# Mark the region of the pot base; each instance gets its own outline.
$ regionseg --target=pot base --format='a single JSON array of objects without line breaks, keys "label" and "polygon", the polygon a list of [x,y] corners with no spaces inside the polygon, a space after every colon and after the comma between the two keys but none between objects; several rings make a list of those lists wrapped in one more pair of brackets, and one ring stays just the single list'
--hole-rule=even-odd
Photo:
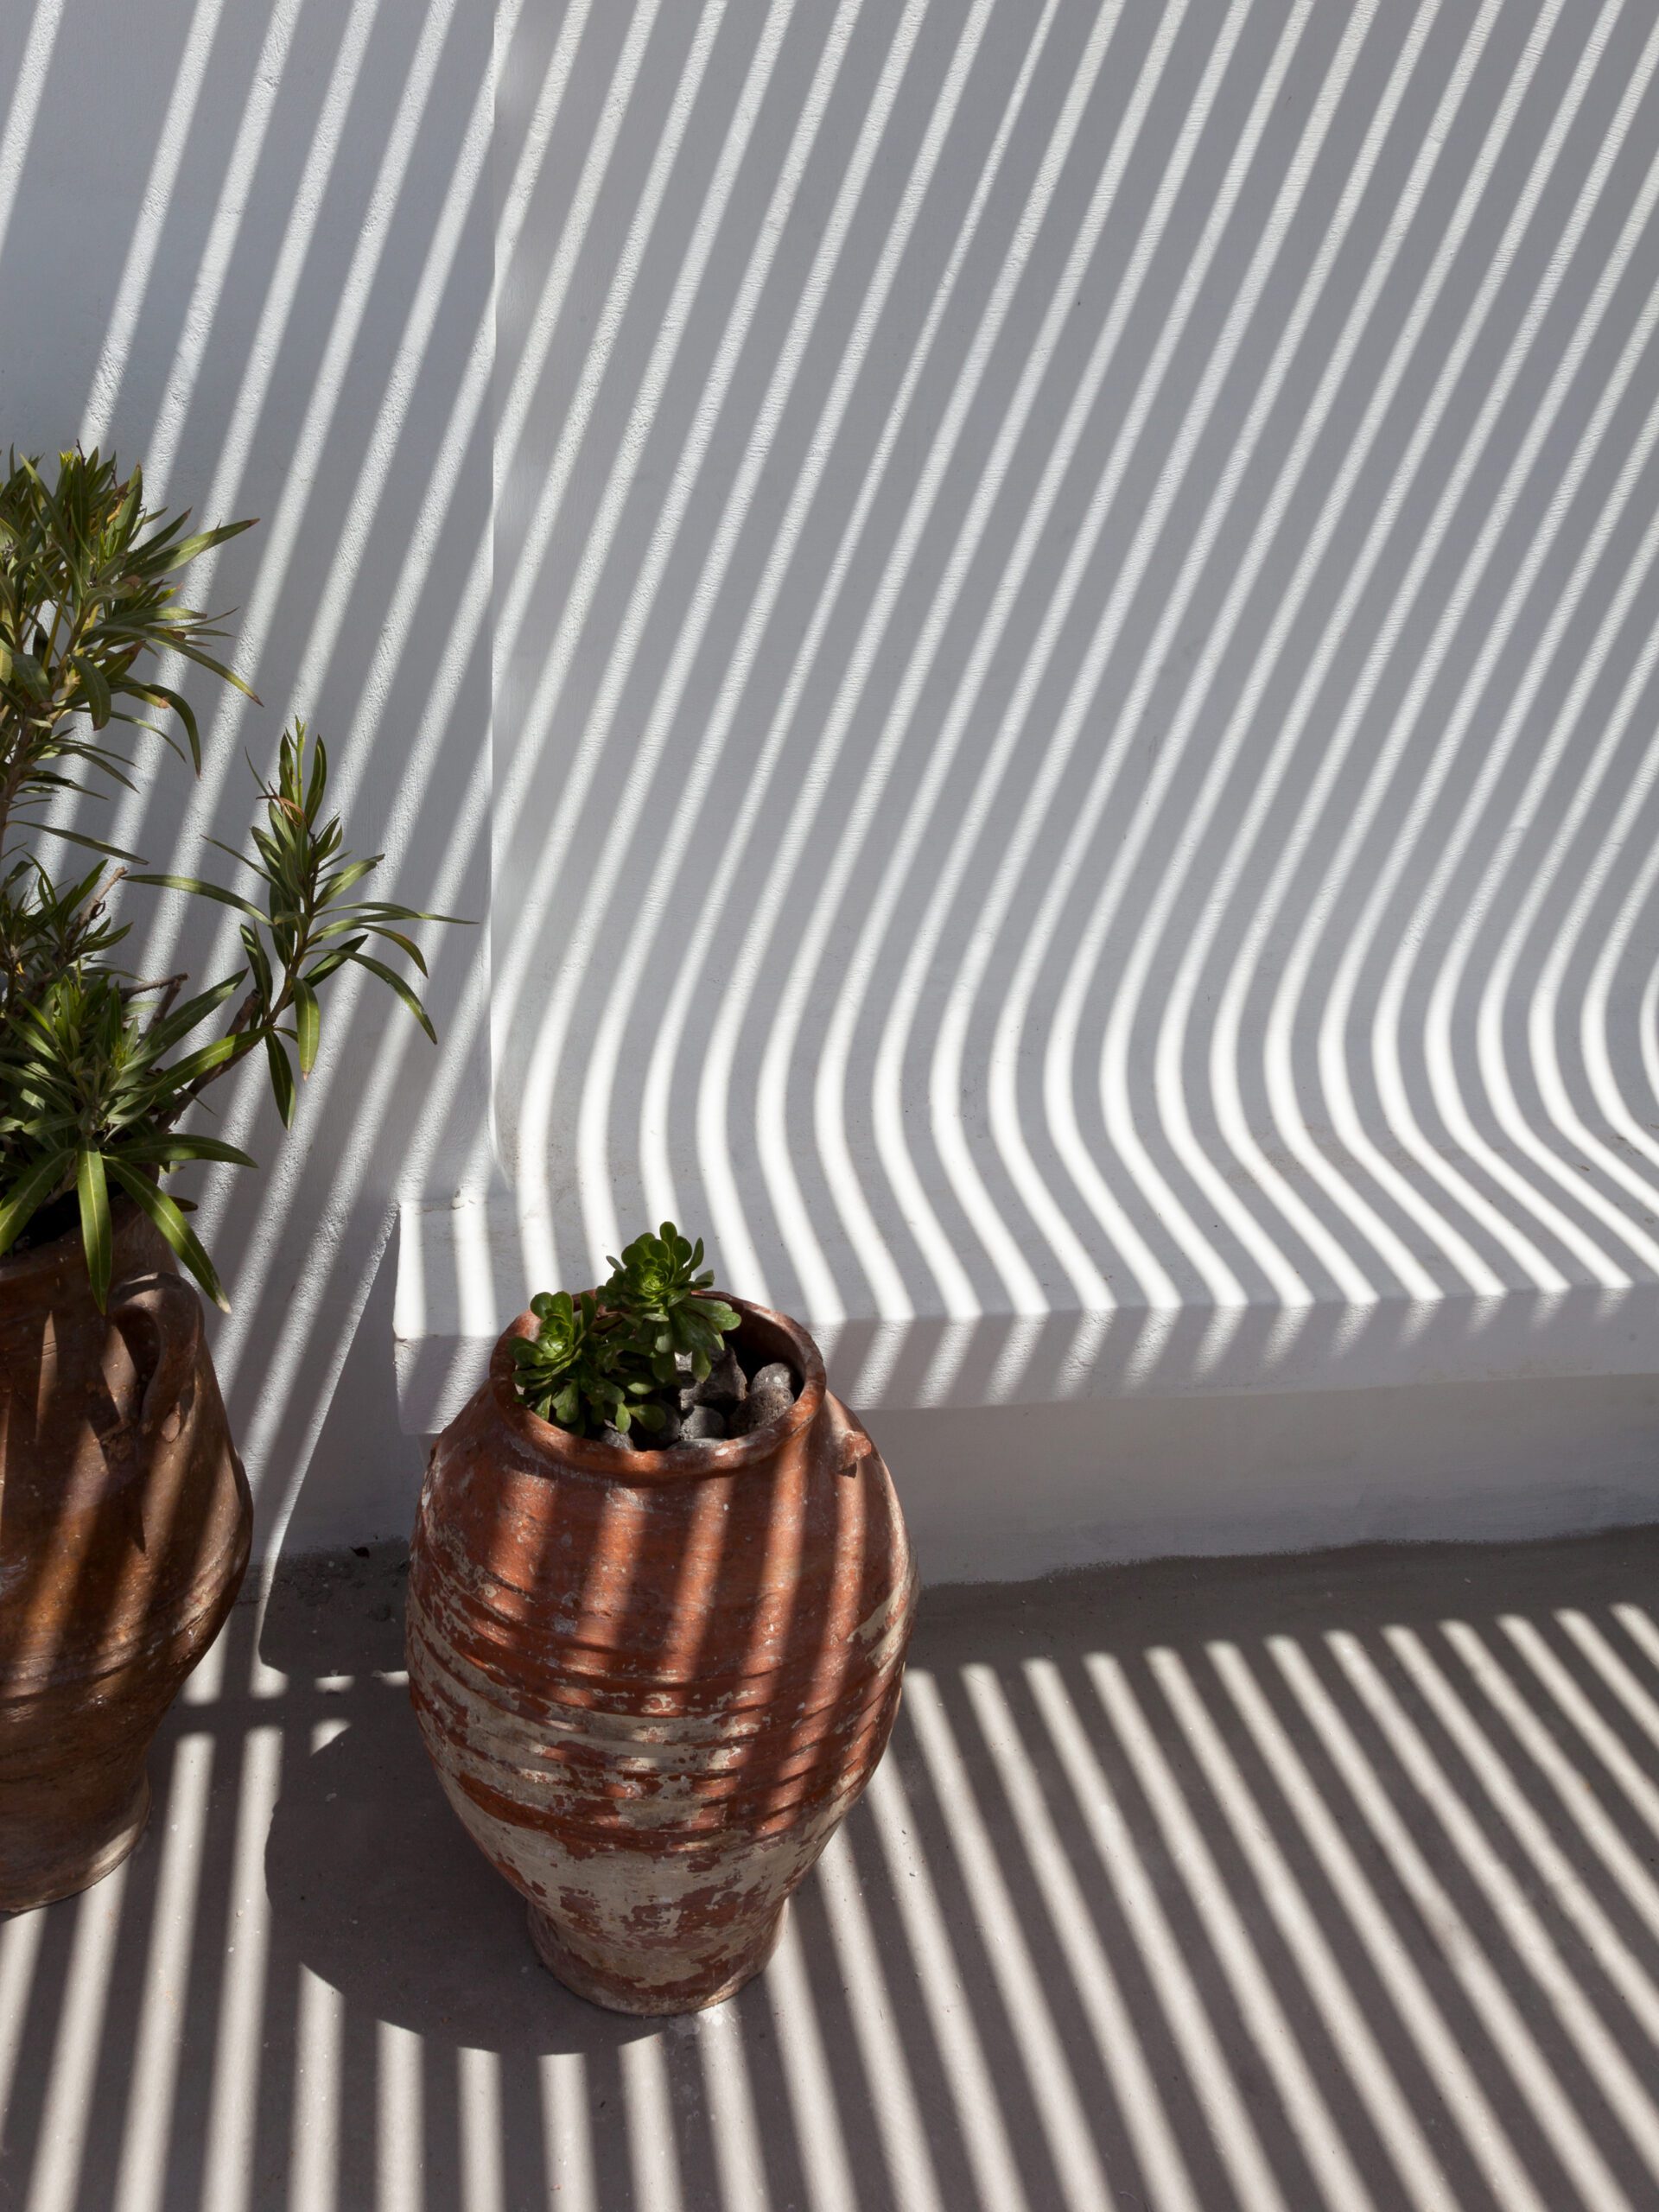
[{"label": "pot base", "polygon": [[49,1904],[92,1887],[130,1856],[144,1833],[150,1810],[150,1789],[147,1772],[141,1770],[136,1787],[113,1817],[100,1825],[89,1842],[79,1807],[72,1807],[60,1841],[52,1836],[50,1817],[42,1820],[38,1803],[30,1804],[24,1821],[24,1848],[14,1856],[5,1845],[8,1816],[3,1789],[0,1788],[0,1914],[13,1915]]},{"label": "pot base", "polygon": [[785,1907],[781,1905],[756,1936],[709,1963],[702,1971],[673,1982],[645,1984],[598,1968],[571,1950],[549,1914],[532,1903],[528,1909],[529,1932],[538,1959],[569,1990],[604,2009],[636,2017],[674,2017],[705,2009],[736,1993],[766,1966],[780,1936]]}]

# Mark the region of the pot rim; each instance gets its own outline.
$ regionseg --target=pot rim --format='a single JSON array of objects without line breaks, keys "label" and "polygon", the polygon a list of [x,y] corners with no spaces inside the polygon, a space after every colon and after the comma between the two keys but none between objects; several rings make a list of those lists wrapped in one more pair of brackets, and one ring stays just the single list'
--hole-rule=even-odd
[{"label": "pot rim", "polygon": [[518,1400],[512,1386],[512,1342],[534,1335],[539,1325],[528,1309],[517,1317],[497,1342],[490,1362],[489,1387],[497,1414],[533,1453],[565,1468],[598,1476],[612,1483],[647,1486],[734,1474],[772,1460],[785,1441],[808,1430],[827,1396],[827,1375],[822,1355],[807,1331],[790,1317],[722,1291],[721,1299],[738,1311],[744,1323],[753,1322],[782,1338],[803,1385],[788,1413],[746,1436],[641,1452],[578,1437],[535,1414]]},{"label": "pot rim", "polygon": [[[67,1270],[88,1276],[79,1219],[48,1243],[21,1249],[14,1247],[0,1256],[0,1288],[9,1293],[29,1283],[31,1278]],[[130,1197],[111,1192],[111,1247],[134,1222],[149,1219]]]}]

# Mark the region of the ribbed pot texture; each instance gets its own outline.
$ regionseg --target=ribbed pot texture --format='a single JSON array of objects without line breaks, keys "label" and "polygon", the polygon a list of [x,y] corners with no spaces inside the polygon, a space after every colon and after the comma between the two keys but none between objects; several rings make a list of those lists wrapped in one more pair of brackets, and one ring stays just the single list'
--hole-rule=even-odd
[{"label": "ribbed pot texture", "polygon": [[537,1325],[524,1314],[497,1345],[488,1380],[435,1445],[421,1496],[408,1588],[407,1646],[410,1693],[425,1742],[451,1804],[488,1858],[526,1899],[537,1955],[571,1989],[611,2009],[649,2016],[693,2011],[733,1993],[766,1962],[788,1898],[868,1782],[892,1732],[915,1605],[917,1583],[901,1515],[886,1466],[863,1428],[827,1390],[822,1358],[804,1331],[784,1318],[737,1300],[741,1347],[791,1365],[803,1385],[790,1414],[750,1437],[639,1454],[574,1437],[527,1413],[513,1395],[508,1343]]},{"label": "ribbed pot texture", "polygon": [[17,1911],[77,1892],[107,1872],[134,1847],[148,1815],[147,1751],[162,1714],[228,1615],[248,1560],[252,1509],[203,1335],[198,1294],[179,1277],[167,1244],[135,1206],[115,1209],[112,1289],[105,1315],[96,1310],[77,1233],[0,1263],[0,1910]]}]

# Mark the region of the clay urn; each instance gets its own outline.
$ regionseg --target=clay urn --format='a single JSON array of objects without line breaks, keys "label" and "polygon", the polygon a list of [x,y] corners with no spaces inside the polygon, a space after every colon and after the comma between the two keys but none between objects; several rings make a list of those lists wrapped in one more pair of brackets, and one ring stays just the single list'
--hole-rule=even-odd
[{"label": "clay urn", "polygon": [[409,1582],[406,1637],[410,1694],[423,1738],[449,1802],[492,1863],[525,1898],[537,1954],[570,1989],[612,2010],[649,2016],[691,2012],[730,1995],[761,1968],[776,1942],[786,1903],[869,1779],[892,1732],[918,1589],[904,1524],[887,1467],[861,1425],[830,1394],[818,1349],[794,1321],[734,1298],[741,1319],[734,1341],[749,1364],[786,1362],[800,1385],[793,1405],[768,1425],[732,1440],[639,1452],[572,1435],[531,1414],[516,1397],[509,1344],[537,1326],[526,1313],[497,1344],[487,1380],[435,1444],[420,1498]]},{"label": "clay urn", "polygon": [[127,1201],[112,1212],[112,1286],[105,1313],[94,1305],[78,1230],[0,1262],[0,1912],[25,1910],[86,1889],[127,1856],[142,1834],[149,1805],[145,1758],[162,1716],[227,1617],[246,1567],[251,1531],[251,1500],[203,1336],[201,1304],[147,1217]]}]

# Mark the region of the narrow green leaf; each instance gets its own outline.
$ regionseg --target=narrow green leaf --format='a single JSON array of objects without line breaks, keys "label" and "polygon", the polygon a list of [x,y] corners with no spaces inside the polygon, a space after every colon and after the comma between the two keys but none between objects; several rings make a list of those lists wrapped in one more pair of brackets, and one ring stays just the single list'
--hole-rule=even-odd
[{"label": "narrow green leaf", "polygon": [[220,1039],[177,1063],[167,1071],[175,1090],[181,1090],[196,1082],[202,1077],[235,1060],[251,1049],[253,1039],[248,1033],[243,1032]]},{"label": "narrow green leaf", "polygon": [[240,979],[233,976],[185,1002],[165,1017],[153,1022],[144,1033],[143,1046],[146,1058],[153,1058],[179,1041],[234,992]]},{"label": "narrow green leaf", "polygon": [[11,654],[11,675],[36,701],[44,701],[49,696],[50,686],[40,663],[34,655],[18,648]]},{"label": "narrow green leaf", "polygon": [[111,710],[111,698],[109,686],[103,671],[90,655],[79,654],[72,658],[71,666],[86,696],[87,706],[94,728],[102,729],[108,724]]},{"label": "narrow green leaf", "polygon": [[118,1158],[109,1161],[110,1173],[145,1212],[213,1303],[228,1313],[230,1305],[207,1253],[189,1227],[178,1206],[147,1177],[124,1166]]},{"label": "narrow green leaf", "polygon": [[0,1254],[6,1252],[33,1215],[53,1194],[74,1158],[73,1148],[65,1147],[47,1157],[10,1188],[0,1207]]},{"label": "narrow green leaf", "polygon": [[202,553],[232,538],[253,526],[257,518],[250,518],[201,531],[188,537],[173,547],[166,561],[155,573],[167,574],[198,557]]},{"label": "narrow green leaf", "polygon": [[219,1139],[195,1135],[143,1139],[121,1144],[118,1152],[109,1156],[111,1166],[116,1157],[131,1163],[156,1166],[173,1166],[194,1161],[212,1161],[256,1168],[257,1163],[248,1154]]},{"label": "narrow green leaf", "polygon": [[[143,857],[83,832],[54,827],[50,834],[67,842],[80,848],[99,852],[125,861],[136,861]],[[129,880],[137,881],[147,880],[138,876],[132,876]]]},{"label": "narrow green leaf", "polygon": [[296,1104],[296,1089],[292,1069],[284,1046],[273,1033],[266,1032],[264,1039],[274,1093],[278,1109],[285,1127],[292,1128]]},{"label": "narrow green leaf", "polygon": [[294,1003],[301,1078],[308,1077],[315,1066],[320,1039],[320,1008],[315,992],[306,981],[296,982],[294,991]]},{"label": "narrow green leaf", "polygon": [[422,1001],[407,983],[391,969],[364,951],[352,955],[353,961],[378,976],[401,999],[432,1042],[437,1044],[436,1034]]},{"label": "narrow green leaf", "polygon": [[383,855],[376,855],[348,863],[323,882],[320,887],[317,903],[320,908],[331,904],[343,892],[365,877],[380,864]]},{"label": "narrow green leaf", "polygon": [[98,1150],[83,1146],[76,1154],[76,1179],[82,1240],[94,1302],[100,1312],[105,1311],[111,1277],[112,1236],[104,1157]]},{"label": "narrow green leaf", "polygon": [[132,882],[184,891],[212,899],[248,915],[257,922],[265,918],[260,909],[251,901],[227,889],[196,877],[173,874],[145,873],[133,874],[130,879]]}]

